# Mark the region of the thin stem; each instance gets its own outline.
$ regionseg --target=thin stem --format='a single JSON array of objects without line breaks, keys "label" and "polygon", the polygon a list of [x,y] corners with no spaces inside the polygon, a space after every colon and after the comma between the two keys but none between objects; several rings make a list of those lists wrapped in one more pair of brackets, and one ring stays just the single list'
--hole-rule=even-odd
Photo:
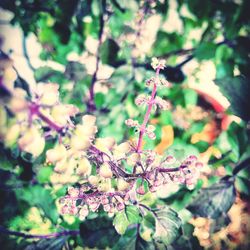
[{"label": "thin stem", "polygon": [[28,239],[29,238],[36,238],[45,239],[58,237],[63,236],[74,236],[79,235],[80,231],[78,230],[74,230],[57,232],[48,234],[29,234],[15,231],[9,230],[1,226],[0,227],[0,233],[10,235],[16,236]]},{"label": "thin stem", "polygon": [[[136,150],[136,152],[140,152],[142,147],[142,143],[143,137],[145,133],[147,124],[149,120],[152,107],[154,103],[155,96],[156,96],[157,89],[157,85],[158,84],[154,83],[153,89],[152,91],[150,100],[148,105],[147,110],[145,114],[143,122],[141,126],[139,135],[138,142]],[[157,68],[156,73],[156,77],[158,80],[159,76],[160,68]]]},{"label": "thin stem", "polygon": [[36,114],[37,114],[38,117],[49,125],[50,128],[60,133],[62,131],[63,127],[61,126],[60,126],[53,121],[51,120],[46,116],[38,109]]},{"label": "thin stem", "polygon": [[35,114],[36,115],[43,121],[52,129],[58,132],[59,134],[62,131],[63,127],[57,124],[49,118],[43,114],[40,110],[40,106],[38,104],[31,102],[30,101],[29,108],[29,124],[33,123],[32,122],[32,118]]},{"label": "thin stem", "polygon": [[124,197],[125,195],[125,193],[119,191],[111,192],[94,191],[94,192],[87,194],[80,195],[75,197],[72,197],[69,195],[64,196],[64,198],[76,201],[77,200],[81,199],[84,200],[88,198],[99,196],[106,195],[104,196],[113,197],[117,196]]},{"label": "thin stem", "polygon": [[98,36],[98,43],[96,55],[96,60],[95,71],[92,77],[91,83],[89,91],[90,100],[89,98],[88,108],[90,112],[96,109],[94,101],[94,88],[97,78],[97,74],[99,69],[100,55],[100,49],[102,42],[103,33],[104,29],[104,22],[105,24],[104,18],[104,14],[106,10],[106,0],[102,0],[102,12],[100,15],[99,22],[100,28]]}]

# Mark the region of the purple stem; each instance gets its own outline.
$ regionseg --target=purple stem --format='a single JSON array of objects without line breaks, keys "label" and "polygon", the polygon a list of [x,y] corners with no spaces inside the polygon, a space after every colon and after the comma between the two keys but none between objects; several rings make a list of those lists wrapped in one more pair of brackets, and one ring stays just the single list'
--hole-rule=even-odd
[{"label": "purple stem", "polygon": [[[143,124],[141,126],[139,136],[138,142],[136,150],[136,152],[141,152],[142,144],[143,137],[146,130],[146,127],[149,120],[152,107],[154,103],[154,101],[156,94],[157,90],[157,86],[155,82],[153,88],[151,95],[151,96],[147,110],[144,117]],[[158,78],[159,76],[160,68],[157,68],[156,73],[156,77]]]},{"label": "purple stem", "polygon": [[40,110],[40,106],[38,104],[34,103],[31,102],[29,106],[30,115],[29,116],[29,123],[31,123],[32,119],[33,116],[36,115],[42,120],[52,129],[60,133],[64,127],[60,126],[43,114]]},{"label": "purple stem", "polygon": [[50,128],[58,132],[62,132],[61,131],[63,127],[61,126],[60,126],[53,121],[51,120],[47,117],[38,109],[36,114],[40,117],[39,118],[48,124]]}]

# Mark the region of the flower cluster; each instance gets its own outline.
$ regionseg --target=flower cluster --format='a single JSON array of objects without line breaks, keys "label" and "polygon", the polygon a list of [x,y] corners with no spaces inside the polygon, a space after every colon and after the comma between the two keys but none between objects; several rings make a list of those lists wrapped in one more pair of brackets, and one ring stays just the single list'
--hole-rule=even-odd
[{"label": "flower cluster", "polygon": [[145,134],[151,139],[156,139],[155,127],[149,123],[151,109],[158,107],[164,110],[169,109],[169,103],[156,95],[158,86],[170,86],[167,82],[160,78],[160,71],[166,66],[162,60],[152,59],[152,65],[156,72],[156,76],[145,83],[153,87],[151,96],[140,95],[136,100],[136,105],[146,105],[146,112],[142,124],[135,120],[129,119],[125,121],[126,126],[135,128],[138,132],[138,141],[126,141],[118,145],[112,137],[96,138],[97,130],[96,117],[91,115],[83,115],[80,123],[75,124],[71,118],[78,113],[78,109],[72,105],[63,105],[59,99],[59,86],[53,83],[45,84],[38,84],[32,91],[30,97],[24,90],[16,88],[10,89],[11,97],[7,103],[2,103],[1,112],[1,117],[5,115],[8,108],[14,115],[8,122],[9,128],[6,122],[1,122],[1,128],[5,128],[5,133],[1,136],[6,146],[11,147],[17,142],[20,149],[37,157],[43,152],[47,138],[56,138],[57,140],[54,146],[46,151],[46,164],[54,165],[54,172],[50,177],[52,183],[70,184],[66,195],[60,199],[61,214],[69,214],[77,216],[81,219],[85,219],[90,212],[95,212],[101,209],[111,215],[124,209],[126,205],[139,203],[142,196],[149,192],[155,192],[165,184],[173,182],[186,185],[190,190],[196,184],[202,164],[195,156],[190,156],[180,162],[171,155],[164,156],[158,154],[152,150],[143,150],[142,145],[143,138]]},{"label": "flower cluster", "polygon": [[200,107],[196,106],[189,106],[185,108],[185,109],[180,106],[177,106],[173,112],[173,119],[176,125],[181,128],[186,129],[187,129],[191,126],[192,122],[200,121],[206,119],[206,118],[209,119],[211,115]]}]

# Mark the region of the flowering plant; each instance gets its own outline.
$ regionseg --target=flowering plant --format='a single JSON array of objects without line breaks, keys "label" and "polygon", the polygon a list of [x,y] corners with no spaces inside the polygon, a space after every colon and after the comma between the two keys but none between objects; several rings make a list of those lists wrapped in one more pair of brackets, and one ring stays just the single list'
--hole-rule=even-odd
[{"label": "flowering plant", "polygon": [[[185,185],[190,189],[194,188],[199,176],[199,172],[203,164],[199,161],[195,155],[190,155],[182,160],[178,160],[172,155],[160,155],[152,150],[143,150],[143,139],[146,134],[152,141],[156,137],[154,132],[155,127],[149,123],[151,111],[157,108],[166,110],[170,106],[169,102],[156,95],[158,88],[170,87],[169,82],[160,76],[160,71],[166,66],[164,61],[153,58],[151,64],[155,72],[155,76],[146,81],[146,86],[152,89],[150,96],[140,95],[135,100],[136,105],[142,105],[147,106],[142,125],[137,120],[127,119],[124,123],[129,127],[133,127],[139,133],[137,141],[132,140],[117,144],[113,138],[95,138],[98,131],[96,124],[96,117],[88,114],[82,116],[82,122],[76,125],[72,120],[79,110],[72,105],[64,105],[59,100],[58,85],[50,83],[45,85],[39,84],[34,90],[32,96],[27,96],[23,90],[17,88],[10,90],[11,98],[6,107],[16,116],[10,122],[9,128],[4,128],[3,140],[6,146],[10,147],[17,142],[20,150],[30,154],[34,157],[38,157],[44,150],[46,139],[52,137],[57,139],[55,146],[46,151],[46,163],[54,165],[54,172],[51,178],[59,179],[66,175],[70,177],[71,183],[78,183],[68,187],[67,194],[59,200],[61,215],[68,214],[78,216],[80,220],[86,219],[89,214],[103,209],[109,216],[114,217],[113,224],[118,234],[124,234],[130,224],[142,224],[141,234],[148,240],[152,237],[161,242],[169,244],[178,236],[177,232],[181,225],[180,217],[169,207],[163,207],[153,203],[151,208],[145,201],[149,197],[155,197],[157,190],[164,188],[170,183]],[[155,233],[145,226],[145,217],[150,212],[156,224]],[[2,106],[1,112],[7,112]],[[173,224],[169,224],[166,220],[171,220]],[[168,235],[168,230],[174,232]],[[145,234],[149,234],[146,238]]]}]

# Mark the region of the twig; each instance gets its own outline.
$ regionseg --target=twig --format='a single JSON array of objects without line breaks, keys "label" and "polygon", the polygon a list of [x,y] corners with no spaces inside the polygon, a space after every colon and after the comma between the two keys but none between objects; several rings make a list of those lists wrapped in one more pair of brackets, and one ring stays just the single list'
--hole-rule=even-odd
[{"label": "twig", "polygon": [[[143,122],[141,127],[140,130],[136,152],[140,152],[142,146],[142,142],[143,136],[146,130],[146,128],[150,115],[152,107],[154,103],[154,101],[156,94],[157,90],[157,86],[155,82],[153,88],[151,95],[151,98],[149,102],[149,104],[147,108],[146,114],[145,114]],[[159,76],[160,69],[157,69],[156,74],[156,78],[160,77]]]},{"label": "twig", "polygon": [[89,91],[90,98],[88,104],[88,111],[91,112],[95,110],[96,108],[94,101],[94,88],[97,78],[97,74],[99,69],[100,55],[100,48],[102,44],[102,39],[104,28],[104,15],[106,11],[106,0],[102,0],[102,12],[100,15],[99,19],[99,23],[100,27],[98,37],[98,45],[96,55],[96,62],[95,71],[92,77],[91,83]]},{"label": "twig", "polygon": [[28,65],[30,69],[31,69],[34,73],[36,69],[35,69],[31,63],[28,53],[27,48],[26,42],[26,38],[24,34],[23,33],[22,41],[22,45],[24,57],[25,57]]}]

